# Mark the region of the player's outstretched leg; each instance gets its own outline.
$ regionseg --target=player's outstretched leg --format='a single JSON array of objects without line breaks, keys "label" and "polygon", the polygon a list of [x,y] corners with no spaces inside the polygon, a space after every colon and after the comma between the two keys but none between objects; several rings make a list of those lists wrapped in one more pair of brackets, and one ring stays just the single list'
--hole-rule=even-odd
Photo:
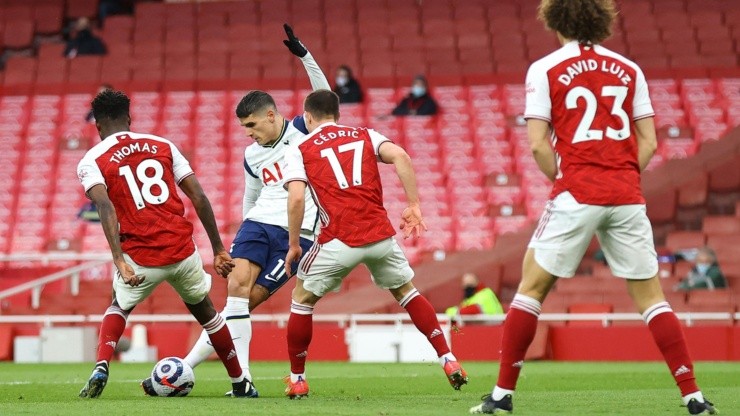
[{"label": "player's outstretched leg", "polygon": [[461,387],[468,382],[468,378],[467,374],[450,350],[440,326],[433,308],[426,298],[420,294],[416,288],[409,282],[398,288],[390,290],[401,306],[406,309],[413,323],[420,332],[425,335],[437,354],[441,365],[451,386],[456,390],[460,390]]},{"label": "player's outstretched leg", "polygon": [[125,328],[128,315],[131,311],[124,310],[115,302],[107,309],[101,324],[99,338],[96,364],[92,373],[88,381],[79,393],[79,397],[84,398],[96,398],[100,396],[107,383],[109,372],[109,364],[115,351],[116,346]]},{"label": "player's outstretched leg", "polygon": [[236,397],[248,397],[252,386],[251,381],[246,379],[237,357],[236,351],[228,328],[222,316],[215,311],[209,297],[207,295],[202,301],[196,304],[186,304],[191,313],[202,326],[208,335],[212,345],[227,371],[232,383],[233,395]]},{"label": "player's outstretched leg", "polygon": [[313,306],[299,303],[293,300],[291,304],[291,313],[288,321],[287,330],[288,349],[291,369],[291,374],[284,379],[286,385],[285,394],[291,399],[298,399],[309,396],[309,388],[305,374],[305,365],[307,356],[307,352],[312,336],[312,324]]}]

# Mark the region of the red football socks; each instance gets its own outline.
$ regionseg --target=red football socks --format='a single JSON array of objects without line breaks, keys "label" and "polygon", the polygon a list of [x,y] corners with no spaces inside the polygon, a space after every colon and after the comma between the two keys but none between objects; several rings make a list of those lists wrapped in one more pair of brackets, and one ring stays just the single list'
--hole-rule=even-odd
[{"label": "red football socks", "polygon": [[406,309],[411,319],[418,330],[425,335],[439,357],[450,352],[450,349],[447,343],[438,321],[433,307],[424,296],[420,295],[416,289],[412,289],[399,303]]},{"label": "red football socks", "polygon": [[292,302],[290,315],[287,326],[287,334],[288,350],[291,367],[291,373],[296,374],[301,374],[305,373],[305,364],[307,356],[307,350],[312,338],[312,321],[313,307]]},{"label": "red football socks", "polygon": [[540,302],[532,298],[517,294],[512,302],[504,323],[502,347],[498,380],[496,386],[509,390],[515,390],[517,382],[527,350],[534,338],[541,306]]},{"label": "red football socks", "polygon": [[100,327],[97,355],[97,362],[103,361],[107,363],[111,360],[118,342],[126,326],[126,322],[128,313],[117,306],[112,305],[107,309]]},{"label": "red football socks", "polygon": [[681,326],[678,319],[665,301],[650,308],[643,314],[656,344],[660,350],[683,396],[699,391],[699,387],[696,383],[693,366]]},{"label": "red football socks", "polygon": [[224,320],[219,313],[214,318],[203,326],[206,331],[213,346],[216,352],[226,369],[233,382],[239,381],[238,379],[242,377],[242,369],[237,357],[236,351],[233,342],[232,337]]}]

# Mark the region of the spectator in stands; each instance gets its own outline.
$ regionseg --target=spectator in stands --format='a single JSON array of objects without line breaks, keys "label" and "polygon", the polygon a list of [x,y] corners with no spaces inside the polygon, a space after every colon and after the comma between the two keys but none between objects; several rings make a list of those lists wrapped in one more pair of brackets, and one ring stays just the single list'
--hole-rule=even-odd
[{"label": "spectator in stands", "polygon": [[462,277],[463,299],[459,305],[448,308],[445,313],[454,321],[458,320],[460,315],[475,315],[479,314],[494,315],[503,315],[503,308],[492,289],[489,288],[479,281],[478,277],[473,273],[465,273]]},{"label": "spectator in stands", "polygon": [[726,280],[718,264],[714,251],[708,247],[704,247],[698,250],[695,260],[695,264],[686,277],[676,286],[675,290],[687,291],[701,289],[713,290],[719,288],[723,288],[727,287]]},{"label": "spectator in stands", "polygon": [[107,53],[107,47],[101,39],[94,35],[91,28],[89,19],[85,17],[80,17],[75,24],[75,34],[67,41],[67,45],[64,52],[64,56],[68,58],[73,58],[79,55],[103,55]]},{"label": "spectator in stands", "polygon": [[429,93],[427,79],[422,75],[417,75],[413,80],[409,94],[397,105],[392,114],[397,116],[418,115],[422,116],[429,115],[435,115],[438,111],[438,105]]},{"label": "spectator in stands", "polygon": [[350,103],[359,103],[363,101],[363,92],[358,82],[354,77],[351,68],[346,65],[342,65],[337,68],[335,81],[335,85],[333,91],[339,96],[341,104]]}]

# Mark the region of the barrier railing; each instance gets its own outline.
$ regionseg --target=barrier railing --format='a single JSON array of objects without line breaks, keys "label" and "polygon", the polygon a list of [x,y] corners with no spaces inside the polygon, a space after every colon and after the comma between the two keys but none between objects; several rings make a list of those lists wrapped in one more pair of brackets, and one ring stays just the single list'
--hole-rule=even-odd
[{"label": "barrier railing", "polygon": [[[31,304],[32,308],[37,309],[40,305],[41,293],[46,285],[59,280],[66,279],[70,279],[70,291],[72,295],[76,296],[79,292],[80,273],[86,270],[100,266],[110,262],[110,255],[105,259],[98,255],[95,257],[91,257],[93,260],[51,274],[28,282],[23,283],[0,292],[0,301],[6,298],[26,292],[31,290]],[[28,258],[24,258],[24,255],[13,255],[9,256],[3,256],[0,260],[9,261],[26,261],[33,258],[39,259],[40,255],[28,255]],[[70,258],[65,260],[80,260],[80,258]],[[49,261],[62,260],[54,255],[54,260]]]},{"label": "barrier railing", "polygon": [[[333,322],[342,327],[353,326],[365,323],[386,323],[395,325],[412,322],[407,314],[318,314],[313,316],[313,322]],[[100,323],[105,315],[99,314],[93,315],[0,315],[0,323],[37,323],[49,326],[62,323],[77,323],[81,324]],[[609,326],[610,323],[618,321],[642,321],[642,316],[637,313],[546,313],[540,315],[539,320],[543,322],[586,321],[601,321],[603,326]],[[678,319],[685,322],[687,326],[691,326],[697,321],[740,321],[740,312],[677,312]],[[138,314],[134,313],[128,318],[128,322],[134,323],[149,322],[196,322],[192,316],[187,314]],[[286,326],[290,314],[256,314],[251,316],[252,322],[268,322],[275,323],[281,327]],[[465,323],[499,324],[503,322],[505,316],[471,315],[465,317]],[[440,323],[450,323],[450,317],[444,314],[437,314]]]}]

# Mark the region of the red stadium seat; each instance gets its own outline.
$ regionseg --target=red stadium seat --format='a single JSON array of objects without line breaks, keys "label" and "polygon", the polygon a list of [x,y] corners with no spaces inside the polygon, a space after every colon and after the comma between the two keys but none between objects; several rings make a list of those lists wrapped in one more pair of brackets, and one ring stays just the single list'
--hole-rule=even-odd
[{"label": "red stadium seat", "polygon": [[3,39],[3,44],[7,49],[18,50],[29,48],[32,46],[34,29],[33,21],[29,20],[21,20],[19,21],[10,21],[5,24],[5,27]]},{"label": "red stadium seat", "polygon": [[706,237],[704,233],[700,231],[675,231],[668,234],[665,246],[673,252],[676,252],[681,250],[701,248],[705,245]]},{"label": "red stadium seat", "polygon": [[33,10],[34,15],[35,31],[37,34],[44,35],[53,35],[61,32],[63,19],[63,6],[60,4],[49,3],[36,5]]},{"label": "red stadium seat", "polygon": [[68,18],[73,19],[81,17],[94,18],[97,14],[98,4],[98,0],[69,0],[65,3],[67,4],[65,16]]}]

